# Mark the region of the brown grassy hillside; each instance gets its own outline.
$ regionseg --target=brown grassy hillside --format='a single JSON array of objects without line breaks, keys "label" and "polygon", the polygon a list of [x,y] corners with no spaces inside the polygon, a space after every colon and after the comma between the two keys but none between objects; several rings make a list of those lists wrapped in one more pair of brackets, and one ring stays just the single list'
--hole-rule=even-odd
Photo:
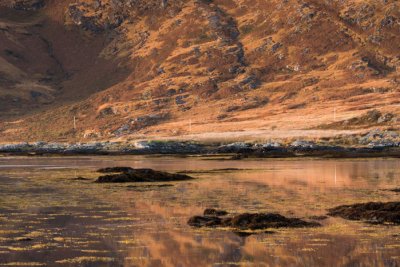
[{"label": "brown grassy hillside", "polygon": [[[0,128],[2,141],[17,140],[86,140],[159,136],[179,136],[191,134],[212,136],[216,133],[244,132],[270,135],[274,132],[320,129],[317,134],[335,134],[335,130],[356,130],[374,127],[397,128],[399,124],[400,58],[400,4],[394,0],[380,1],[256,0],[10,0],[2,2],[0,14]],[[364,119],[368,110],[377,110],[382,114],[375,119]],[[76,117],[77,129],[73,129],[73,117]]]}]

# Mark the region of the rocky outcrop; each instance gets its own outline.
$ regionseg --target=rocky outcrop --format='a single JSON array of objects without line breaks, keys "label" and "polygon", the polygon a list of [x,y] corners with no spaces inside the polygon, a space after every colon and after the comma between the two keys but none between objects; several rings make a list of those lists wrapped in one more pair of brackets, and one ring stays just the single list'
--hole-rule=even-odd
[{"label": "rocky outcrop", "polygon": [[122,24],[125,18],[124,15],[117,10],[105,14],[104,10],[104,6],[102,6],[100,1],[94,1],[90,4],[82,3],[78,3],[70,5],[68,9],[67,14],[71,21],[76,25],[84,29],[95,33],[99,33],[107,30],[111,30],[116,28]]},{"label": "rocky outcrop", "polygon": [[96,181],[98,183],[118,183],[141,182],[162,182],[179,181],[190,180],[194,178],[184,174],[176,174],[165,172],[157,171],[150,169],[135,169],[127,167],[119,167],[115,168],[102,169],[98,171],[105,173],[110,172],[114,174],[109,174],[98,177]]},{"label": "rocky outcrop", "polygon": [[363,135],[359,138],[359,144],[364,145],[366,145],[371,148],[382,148],[399,147],[400,145],[400,135],[395,131],[381,130],[377,129],[369,132]]},{"label": "rocky outcrop", "polygon": [[[93,0],[89,1],[78,1],[68,6],[67,16],[72,23],[88,31],[95,33],[99,33],[115,29],[122,25],[126,21],[130,22],[135,21],[136,17],[141,15],[149,10],[157,11],[168,7],[170,3],[165,0],[161,1],[155,0],[115,0],[111,1],[99,0]],[[175,1],[170,5],[179,6],[182,1]]]},{"label": "rocky outcrop", "polygon": [[214,144],[204,144],[186,141],[187,142],[171,141],[145,141],[147,140],[132,142],[102,142],[80,143],[50,143],[44,142],[28,143],[6,144],[0,145],[0,153],[26,154],[30,153],[37,154],[139,154],[169,154],[173,155],[220,154],[234,154],[232,159],[257,158],[267,158],[306,157],[312,156],[319,157],[365,157],[392,156],[396,157],[400,156],[399,139],[397,132],[387,131],[372,131],[361,138],[363,145],[355,147],[349,146],[340,146],[327,143],[319,143],[303,140],[298,140],[286,145],[277,142],[257,143],[251,143],[239,142],[219,146]]},{"label": "rocky outcrop", "polygon": [[385,223],[400,224],[400,202],[389,202],[385,203],[379,202],[372,202],[368,203],[365,203],[349,205],[340,206],[330,209],[328,215],[330,216],[339,217],[350,220],[365,221],[372,223],[383,224]]},{"label": "rocky outcrop", "polygon": [[191,142],[185,142],[163,141],[139,141],[135,143],[135,149],[144,153],[155,154],[153,153],[160,154],[197,154],[210,152],[203,145]]},{"label": "rocky outcrop", "polygon": [[225,227],[237,229],[242,230],[259,230],[271,228],[293,228],[316,227],[321,225],[316,222],[309,222],[296,218],[288,218],[279,214],[273,213],[245,213],[237,215],[232,216],[224,217],[227,213],[216,212],[210,212],[207,210],[204,212],[205,216],[195,216],[189,219],[188,224],[194,227]]}]

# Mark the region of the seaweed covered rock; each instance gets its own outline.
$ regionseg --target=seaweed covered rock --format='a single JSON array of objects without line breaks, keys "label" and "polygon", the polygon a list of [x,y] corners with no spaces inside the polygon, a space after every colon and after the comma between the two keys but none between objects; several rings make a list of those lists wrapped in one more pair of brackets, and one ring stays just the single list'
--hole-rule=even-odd
[{"label": "seaweed covered rock", "polygon": [[254,230],[270,228],[292,228],[313,227],[320,226],[320,224],[315,222],[309,222],[296,218],[288,218],[276,213],[257,213],[253,214],[247,213],[237,215],[231,218],[228,218],[223,222],[224,226],[229,227],[241,229],[249,229]]},{"label": "seaweed covered rock", "polygon": [[180,181],[189,180],[193,179],[192,177],[184,174],[179,174],[157,171],[150,169],[135,169],[128,167],[116,167],[112,168],[106,168],[98,170],[99,172],[106,173],[111,173],[99,177],[95,182],[102,183],[116,183],[139,182],[157,182]]},{"label": "seaweed covered rock", "polygon": [[389,202],[385,203],[379,202],[372,202],[368,203],[363,203],[351,205],[346,205],[340,206],[330,209],[328,215],[336,217],[340,217],[345,219],[352,220],[369,221],[367,222],[382,224],[387,223],[400,224],[400,202]]},{"label": "seaweed covered rock", "polygon": [[276,213],[244,213],[229,217],[221,217],[221,215],[216,215],[216,213],[211,213],[209,209],[204,212],[205,216],[195,216],[189,219],[188,224],[194,227],[226,227],[238,229],[243,230],[258,230],[270,228],[292,228],[315,227],[320,226],[320,224],[316,222],[309,222],[302,220],[298,218],[288,218]]}]

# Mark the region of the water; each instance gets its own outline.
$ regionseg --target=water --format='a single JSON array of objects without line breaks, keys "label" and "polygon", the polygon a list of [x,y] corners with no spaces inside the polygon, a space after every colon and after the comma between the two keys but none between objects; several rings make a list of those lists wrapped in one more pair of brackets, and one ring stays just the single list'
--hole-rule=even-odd
[{"label": "water", "polygon": [[[339,205],[371,201],[399,201],[400,195],[386,190],[400,186],[400,160],[393,159],[343,160],[253,160],[246,161],[212,160],[205,158],[146,157],[131,156],[109,157],[97,156],[93,157],[64,157],[0,158],[0,266],[396,266],[400,265],[400,226],[380,226],[334,218],[330,218],[322,222],[323,227],[308,229],[288,229],[274,230],[273,234],[263,233],[246,237],[242,237],[226,229],[194,229],[185,224],[190,216],[199,215],[208,207],[220,208],[233,212],[277,212],[285,216],[307,218],[311,216],[326,214],[326,209]],[[165,171],[199,170],[204,171],[191,174],[197,180],[171,183],[171,187],[142,186],[136,187],[126,184],[97,184],[93,182],[97,175],[94,171],[98,168],[112,166],[146,167]],[[88,181],[71,180],[78,175],[93,179]],[[227,168],[237,168],[238,170],[220,170]]]}]

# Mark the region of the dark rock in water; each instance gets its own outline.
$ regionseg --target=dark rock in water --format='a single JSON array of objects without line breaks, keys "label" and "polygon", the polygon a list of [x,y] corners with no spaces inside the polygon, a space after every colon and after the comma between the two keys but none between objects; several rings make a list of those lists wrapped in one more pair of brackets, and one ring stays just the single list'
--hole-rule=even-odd
[{"label": "dark rock in water", "polygon": [[184,174],[177,174],[157,171],[150,169],[138,169],[117,167],[115,168],[103,169],[103,172],[116,172],[117,169],[124,170],[118,173],[101,176],[95,182],[102,183],[115,183],[138,182],[158,182],[179,181],[190,180],[194,178]]},{"label": "dark rock in water", "polygon": [[400,224],[400,202],[389,202],[385,203],[379,202],[372,202],[368,203],[364,203],[351,205],[346,205],[340,206],[330,209],[328,215],[330,216],[339,217],[350,220],[356,220],[369,221],[367,222],[382,224],[387,223]]},{"label": "dark rock in water", "polygon": [[210,209],[206,209],[203,214],[205,215],[203,216],[224,216],[228,214],[228,212],[223,210]]},{"label": "dark rock in water", "polygon": [[400,193],[400,188],[396,188],[394,189],[390,189],[389,191],[397,193]]},{"label": "dark rock in water", "polygon": [[[320,226],[320,224],[316,222],[309,222],[296,218],[288,218],[283,216],[279,214],[271,213],[244,213],[231,217],[221,218],[215,215],[195,216],[189,219],[188,224],[195,227],[227,227],[234,228],[242,230],[257,230],[271,228],[291,228],[314,227]],[[210,214],[210,211],[205,210],[205,214]]]},{"label": "dark rock in water", "polygon": [[188,222],[188,225],[195,227],[212,227],[221,226],[222,219],[216,216],[195,216],[191,218],[190,218]]},{"label": "dark rock in water", "polygon": [[320,226],[320,224],[315,222],[307,222],[297,218],[288,218],[283,216],[279,214],[271,213],[255,213],[257,214],[244,213],[227,219],[223,221],[223,226],[227,227],[231,227],[241,229],[249,229],[253,230],[271,228],[292,228],[313,227]]},{"label": "dark rock in water", "polygon": [[97,172],[104,173],[117,173],[133,171],[134,169],[130,167],[106,167],[108,168],[104,168],[97,170]]}]

